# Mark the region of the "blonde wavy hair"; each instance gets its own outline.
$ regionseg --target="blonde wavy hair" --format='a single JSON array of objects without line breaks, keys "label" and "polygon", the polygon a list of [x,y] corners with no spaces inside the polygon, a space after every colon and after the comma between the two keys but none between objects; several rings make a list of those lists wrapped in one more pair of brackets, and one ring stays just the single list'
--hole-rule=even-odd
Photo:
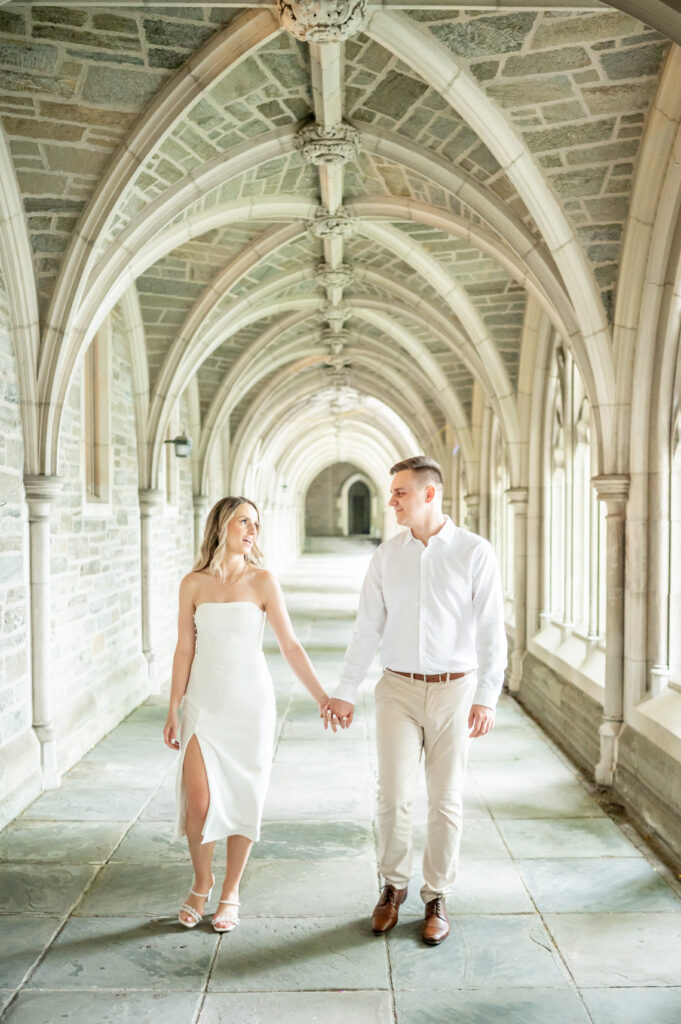
[{"label": "blonde wavy hair", "polygon": [[[222,564],[226,553],[228,541],[228,525],[235,516],[240,505],[247,504],[254,508],[260,525],[260,513],[256,504],[251,500],[242,496],[228,496],[219,500],[210,511],[207,518],[199,556],[193,567],[193,571],[208,570],[223,583],[225,576]],[[244,556],[245,563],[260,567],[263,563],[263,553],[258,545],[257,535],[250,552]]]}]

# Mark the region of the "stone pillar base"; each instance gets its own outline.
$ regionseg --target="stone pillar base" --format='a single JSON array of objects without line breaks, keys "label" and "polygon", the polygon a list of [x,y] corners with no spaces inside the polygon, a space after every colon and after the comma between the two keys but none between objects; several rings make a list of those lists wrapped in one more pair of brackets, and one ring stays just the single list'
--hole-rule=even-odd
[{"label": "stone pillar base", "polygon": [[153,651],[144,649],[143,653],[147,663],[147,678],[149,695],[159,695],[161,688],[157,675],[155,665],[155,655]]},{"label": "stone pillar base", "polygon": [[604,720],[599,728],[600,744],[600,759],[595,767],[594,774],[596,783],[603,786],[612,787],[618,758],[618,741],[624,724],[620,721]]},{"label": "stone pillar base", "polygon": [[53,727],[36,725],[34,729],[41,746],[41,769],[43,786],[45,790],[58,789],[62,781],[62,776],[58,766],[56,736]]},{"label": "stone pillar base", "polygon": [[517,693],[520,689],[523,676],[523,667],[526,651],[513,649],[511,656],[511,671],[509,679],[509,692],[513,693]]}]

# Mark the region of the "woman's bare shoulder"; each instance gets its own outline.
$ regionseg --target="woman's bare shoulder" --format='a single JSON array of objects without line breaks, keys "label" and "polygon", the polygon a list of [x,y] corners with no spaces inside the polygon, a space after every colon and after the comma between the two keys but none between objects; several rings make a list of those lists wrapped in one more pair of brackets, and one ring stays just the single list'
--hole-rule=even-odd
[{"label": "woman's bare shoulder", "polygon": [[260,589],[266,590],[277,584],[277,576],[270,570],[255,566],[249,566],[249,577],[253,584]]},{"label": "woman's bare shoulder", "polygon": [[191,594],[198,588],[203,580],[205,580],[207,574],[205,570],[192,570],[182,578],[180,585],[180,589],[185,592]]}]

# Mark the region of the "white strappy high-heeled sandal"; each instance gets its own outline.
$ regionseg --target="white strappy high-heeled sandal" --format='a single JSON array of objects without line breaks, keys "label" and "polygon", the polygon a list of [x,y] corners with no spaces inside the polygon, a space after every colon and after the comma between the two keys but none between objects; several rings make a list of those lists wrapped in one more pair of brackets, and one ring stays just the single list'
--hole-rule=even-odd
[{"label": "white strappy high-heeled sandal", "polygon": [[[230,914],[214,915],[211,922],[214,931],[220,933],[232,931],[239,923],[238,911]],[[230,906],[237,907],[240,905],[239,901],[227,900],[219,900],[217,905],[224,904]]]},{"label": "white strappy high-heeled sandal", "polygon": [[[184,903],[181,907],[178,916],[179,923],[187,928],[193,928],[200,923],[203,917],[196,909],[187,903]],[[207,894],[202,894],[197,892],[193,889],[190,890],[190,894],[207,900],[206,901],[210,900],[215,882],[215,878],[213,874],[211,888]],[[184,913],[191,917],[190,921],[184,920],[181,915]]]}]

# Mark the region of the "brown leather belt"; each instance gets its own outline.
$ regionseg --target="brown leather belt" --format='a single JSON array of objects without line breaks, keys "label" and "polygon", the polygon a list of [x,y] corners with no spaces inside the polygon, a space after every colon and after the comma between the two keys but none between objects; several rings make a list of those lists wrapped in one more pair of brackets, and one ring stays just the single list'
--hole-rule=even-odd
[{"label": "brown leather belt", "polygon": [[429,674],[414,673],[388,669],[392,673],[409,678],[413,680],[429,682],[445,682],[461,678],[468,673],[464,672],[451,673],[445,672],[441,673]]}]

